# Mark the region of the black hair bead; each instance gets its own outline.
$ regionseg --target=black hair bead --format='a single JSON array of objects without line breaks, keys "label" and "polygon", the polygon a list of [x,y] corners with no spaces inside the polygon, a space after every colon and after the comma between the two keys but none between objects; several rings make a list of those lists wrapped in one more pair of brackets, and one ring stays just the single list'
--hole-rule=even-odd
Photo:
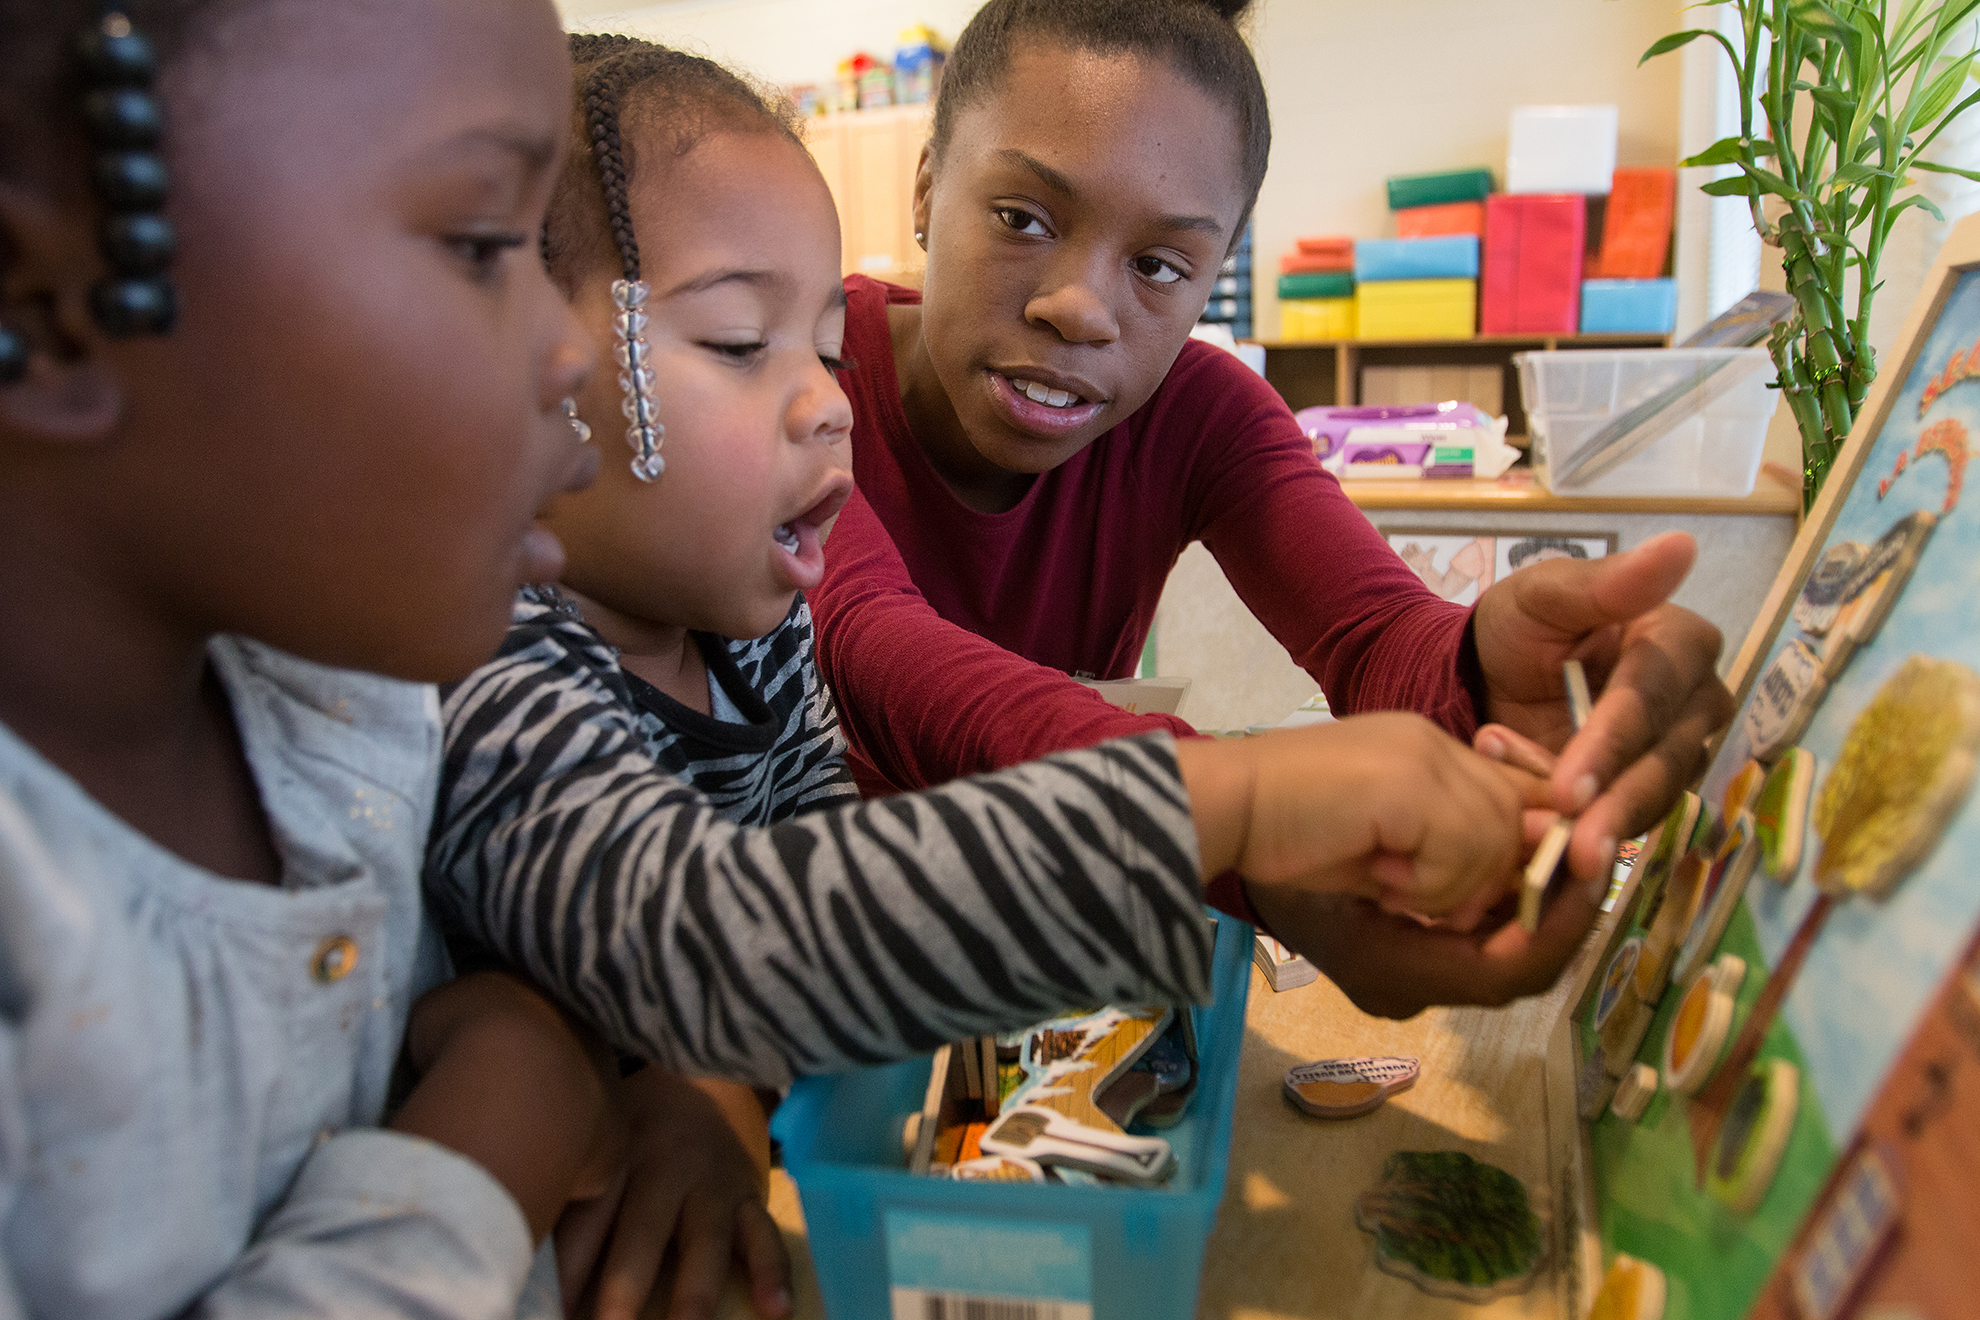
[{"label": "black hair bead", "polygon": [[169,219],[157,212],[111,214],[103,222],[100,232],[100,245],[105,257],[120,273],[135,276],[157,275],[167,268],[176,252],[175,232]]},{"label": "black hair bead", "polygon": [[168,174],[162,158],[155,153],[140,151],[108,151],[98,155],[93,167],[93,179],[99,198],[111,209],[117,211],[148,211],[162,206],[168,194]]},{"label": "black hair bead", "polygon": [[105,334],[113,338],[128,338],[140,335],[162,335],[170,331],[176,319],[176,298],[173,286],[166,279],[106,279],[93,286],[90,297],[93,317]]},{"label": "black hair bead", "polygon": [[148,148],[156,145],[162,134],[162,113],[157,99],[148,91],[132,87],[116,87],[87,92],[83,103],[84,119],[92,139],[98,146],[108,148]]},{"label": "black hair bead", "polygon": [[155,50],[147,38],[133,28],[128,19],[120,14],[111,14],[99,23],[86,28],[77,41],[77,53],[84,70],[92,82],[109,85],[147,86],[157,73],[157,60]]},{"label": "black hair bead", "polygon": [[15,384],[24,379],[27,373],[29,360],[29,350],[25,337],[5,324],[0,324],[0,386]]}]

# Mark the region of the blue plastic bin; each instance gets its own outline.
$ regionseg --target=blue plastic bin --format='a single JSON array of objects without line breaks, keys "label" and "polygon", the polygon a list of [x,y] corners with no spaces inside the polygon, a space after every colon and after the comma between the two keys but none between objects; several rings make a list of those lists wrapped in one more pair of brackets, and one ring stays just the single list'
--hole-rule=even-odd
[{"label": "blue plastic bin", "polygon": [[1251,960],[1252,927],[1225,916],[1218,923],[1212,970],[1214,1002],[1194,1009],[1200,1076],[1194,1101],[1181,1124],[1160,1133],[1174,1145],[1178,1170],[1164,1188],[967,1183],[906,1173],[899,1135],[903,1116],[919,1110],[928,1082],[928,1059],[798,1081],[771,1123],[802,1203],[815,1270],[831,1320],[885,1320],[889,1317],[965,1316],[966,1300],[997,1299],[1034,1304],[1038,1316],[1061,1320],[1189,1320],[1195,1311],[1205,1247],[1225,1185]]},{"label": "blue plastic bin", "polygon": [[1670,333],[1675,323],[1676,289],[1673,279],[1623,280],[1598,279],[1582,281],[1580,333]]},{"label": "blue plastic bin", "polygon": [[1355,241],[1354,274],[1357,283],[1433,279],[1477,278],[1480,267],[1480,240],[1475,233],[1421,238],[1363,239]]}]

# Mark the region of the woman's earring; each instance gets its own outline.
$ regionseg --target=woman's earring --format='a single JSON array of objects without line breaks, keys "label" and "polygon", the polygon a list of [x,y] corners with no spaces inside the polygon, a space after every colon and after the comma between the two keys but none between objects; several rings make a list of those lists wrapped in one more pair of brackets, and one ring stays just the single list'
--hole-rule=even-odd
[{"label": "woman's earring", "polygon": [[159,150],[164,115],[153,88],[158,65],[153,47],[122,13],[112,12],[82,32],[75,48],[83,77],[83,119],[96,152],[91,172],[94,190],[107,211],[99,229],[99,245],[112,273],[91,288],[91,311],[103,333],[117,338],[169,333],[176,318],[176,293],[164,274],[176,251],[175,233],[163,210],[169,189],[168,171]]},{"label": "woman's earring", "polygon": [[925,251],[926,247],[926,238],[925,231],[921,230],[916,230],[914,234],[914,238],[917,245]]},{"label": "woman's earring", "polygon": [[649,350],[642,332],[649,321],[642,309],[649,292],[645,280],[614,280],[611,291],[618,312],[614,320],[616,338],[615,357],[620,367],[619,381],[624,395],[622,410],[629,423],[627,439],[635,454],[629,467],[640,481],[653,482],[664,472],[665,462],[659,451],[665,435],[665,427],[659,424],[653,398],[654,377],[649,364]]},{"label": "woman's earring", "polygon": [[567,397],[562,400],[562,407],[568,421],[580,444],[589,443],[592,433],[590,426],[579,416],[573,398]]},{"label": "woman's earring", "polygon": [[16,384],[26,377],[29,359],[29,350],[25,337],[0,322],[0,386]]}]

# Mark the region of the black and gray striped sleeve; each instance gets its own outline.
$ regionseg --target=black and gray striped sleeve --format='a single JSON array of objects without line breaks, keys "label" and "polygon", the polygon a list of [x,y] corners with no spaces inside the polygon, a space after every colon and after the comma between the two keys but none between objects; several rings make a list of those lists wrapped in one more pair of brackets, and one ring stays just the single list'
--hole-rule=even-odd
[{"label": "black and gray striped sleeve", "polygon": [[448,933],[522,968],[618,1048],[679,1070],[778,1086],[791,1076],[907,1057],[955,1039],[1030,1024],[1063,1008],[1106,1003],[1200,1000],[1207,992],[1212,935],[1202,907],[1195,834],[1170,740],[1162,733],[1073,752],[922,793],[810,813],[763,829],[737,827],[639,751],[631,717],[597,662],[541,632],[447,694],[445,763],[428,863],[428,896]]},{"label": "black and gray striped sleeve", "polygon": [[789,711],[769,765],[774,819],[861,800],[846,760],[847,745],[833,696],[815,660],[815,636],[809,605],[800,593],[785,621],[765,637],[731,645],[739,673],[773,712]]}]

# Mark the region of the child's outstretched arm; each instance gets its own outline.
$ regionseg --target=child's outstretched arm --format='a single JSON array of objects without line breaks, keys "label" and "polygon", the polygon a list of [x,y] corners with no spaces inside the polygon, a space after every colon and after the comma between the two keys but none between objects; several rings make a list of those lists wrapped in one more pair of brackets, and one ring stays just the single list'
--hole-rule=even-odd
[{"label": "child's outstretched arm", "polygon": [[[1196,1000],[1205,992],[1211,937],[1201,909],[1201,865],[1244,864],[1265,887],[1390,894],[1394,904],[1441,912],[1510,881],[1520,830],[1518,794],[1509,787],[1457,799],[1439,775],[1473,776],[1477,757],[1412,717],[1387,717],[1408,733],[1379,776],[1366,769],[1384,738],[1375,724],[1192,749],[1195,804],[1167,735],[1119,741],[947,786],[748,831],[729,824],[638,752],[631,717],[599,663],[541,638],[480,670],[446,699],[447,747],[427,880],[431,901],[456,933],[520,965],[620,1048],[677,1069],[761,1083],[921,1053],[947,1041],[1023,1024],[1074,1003]],[[1438,800],[1424,826],[1391,793]]]}]

